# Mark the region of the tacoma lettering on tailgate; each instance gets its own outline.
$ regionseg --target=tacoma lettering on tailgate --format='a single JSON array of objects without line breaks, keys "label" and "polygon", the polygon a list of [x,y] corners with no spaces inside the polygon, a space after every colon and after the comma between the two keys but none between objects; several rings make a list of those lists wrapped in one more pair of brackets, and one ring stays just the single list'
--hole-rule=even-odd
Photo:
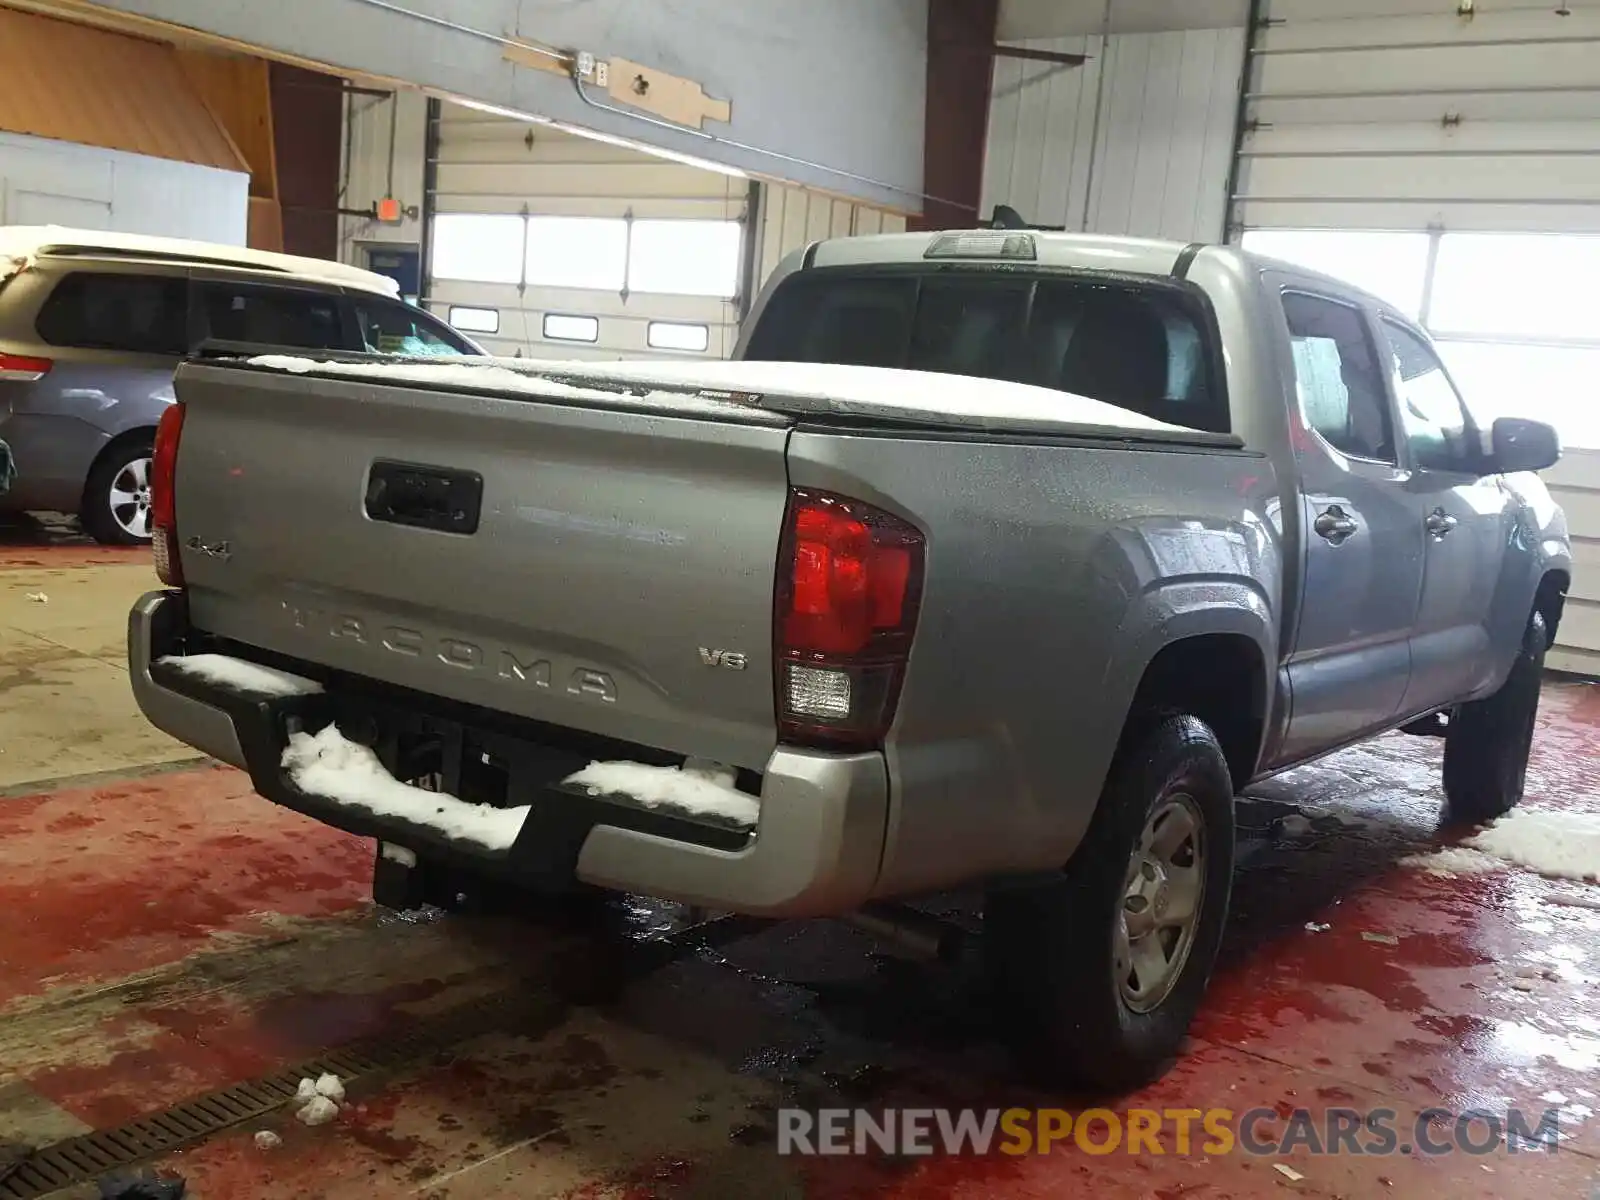
[{"label": "tacoma lettering on tailgate", "polygon": [[[550,690],[556,670],[550,660],[502,647],[489,647],[454,636],[432,635],[404,626],[379,622],[359,615],[299,606],[283,600],[280,605],[295,629],[411,659],[432,659],[443,665],[465,671],[494,674],[501,678]],[[614,704],[617,698],[616,683],[608,673],[588,667],[576,667],[566,678],[566,693]]]}]

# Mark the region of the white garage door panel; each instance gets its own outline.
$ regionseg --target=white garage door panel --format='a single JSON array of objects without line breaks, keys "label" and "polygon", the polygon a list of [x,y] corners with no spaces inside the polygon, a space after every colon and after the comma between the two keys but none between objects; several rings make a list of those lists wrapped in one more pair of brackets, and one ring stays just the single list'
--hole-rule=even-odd
[{"label": "white garage door panel", "polygon": [[1387,230],[1423,230],[1436,222],[1448,222],[1450,227],[1484,231],[1532,233],[1600,233],[1600,201],[1591,204],[1547,205],[1531,208],[1517,199],[1498,203],[1453,201],[1334,201],[1318,198],[1309,200],[1246,200],[1235,205],[1234,219],[1248,228]]},{"label": "white garage door panel", "polygon": [[506,309],[521,306],[529,310],[589,314],[605,319],[640,318],[675,321],[705,320],[706,298],[656,294],[631,296],[625,299],[619,293],[573,288],[528,288],[525,295],[519,295],[515,285],[437,280],[430,300],[435,304]]},{"label": "white garage door panel", "polygon": [[[520,297],[515,286],[436,280],[427,304],[431,311],[448,321],[451,307],[490,309],[499,312],[499,330],[494,334],[472,332],[470,336],[492,354],[509,357],[578,357],[616,360],[620,357],[726,357],[737,338],[737,324],[721,315],[730,306],[702,298],[659,295],[633,296],[625,301],[616,293],[571,289],[530,289]],[[649,327],[652,322],[707,327],[707,351],[686,356],[650,346]],[[545,337],[545,315],[591,318],[598,322],[594,343]]]},{"label": "white garage door panel", "polygon": [[[669,160],[611,142],[580,137],[551,126],[489,115],[449,103],[442,105],[431,195],[434,213],[648,220],[745,221],[750,185],[744,177]],[[635,291],[628,294],[543,286],[531,274],[527,286],[432,278],[428,305],[447,320],[451,306],[491,309],[498,313],[499,327],[496,333],[471,332],[492,354],[549,358],[722,357],[735,341],[739,305],[732,299]],[[545,337],[546,319],[551,314],[594,321],[595,341],[564,341]],[[691,326],[690,337],[704,329],[704,351],[671,350],[650,344],[653,322],[660,342],[662,324]]]},{"label": "white garage door panel", "polygon": [[1490,45],[1466,44],[1403,49],[1273,55],[1263,61],[1256,85],[1262,93],[1279,94],[1365,93],[1379,87],[1401,92],[1524,87],[1533,76],[1551,89],[1582,86],[1593,77],[1595,48],[1589,44],[1573,45],[1546,42],[1530,44]]},{"label": "white garage door panel", "polygon": [[1326,97],[1264,96],[1252,102],[1251,114],[1260,123],[1260,131],[1284,132],[1291,126],[1310,127],[1325,119],[1377,128],[1390,124],[1412,123],[1440,129],[1443,114],[1459,114],[1463,121],[1451,131],[1459,134],[1470,126],[1481,131],[1485,122],[1517,122],[1538,137],[1538,126],[1546,122],[1573,122],[1600,118],[1600,91],[1521,92],[1500,91],[1496,92],[1438,92],[1339,97],[1336,102]]},{"label": "white garage door panel", "polygon": [[1573,581],[1569,595],[1600,604],[1600,540],[1583,540],[1575,543],[1573,549]]},{"label": "white garage door panel", "polygon": [[[1529,130],[1510,122],[1469,122],[1447,129],[1436,120],[1389,124],[1358,122],[1343,124],[1270,124],[1259,129],[1251,138],[1251,158],[1282,157],[1412,155],[1469,155],[1584,154],[1600,156],[1600,121],[1579,120],[1543,123]],[[1600,96],[1596,97],[1596,114],[1600,117]]]},{"label": "white garage door panel", "polygon": [[[707,326],[709,344],[706,353],[684,357],[726,357],[737,338],[737,325],[720,319],[707,320],[708,301],[703,298],[657,295],[622,298],[619,294],[578,289],[530,289],[521,297],[514,286],[436,280],[428,305],[438,315],[448,320],[450,307],[493,309],[500,314],[500,327],[496,334],[472,333],[472,337],[491,353],[502,356],[595,358],[616,360],[619,356],[677,357],[649,345],[650,322]],[[596,342],[592,343],[544,337],[546,314],[592,318],[598,322]]]},{"label": "white garage door panel", "polygon": [[[525,201],[565,198],[593,199],[597,202],[595,215],[621,215],[638,201],[658,199],[705,199],[739,212],[747,190],[746,182],[673,164],[534,164],[530,163],[470,164],[441,163],[438,168],[436,190],[442,210],[453,195],[514,201],[513,210]],[[708,186],[706,176],[717,185],[714,192]],[[615,208],[615,214],[600,210]]]},{"label": "white garage door panel", "polygon": [[1271,0],[1267,17],[1287,25],[1333,17],[1350,20],[1381,17],[1396,20],[1419,17],[1435,21],[1435,29],[1444,29],[1446,17],[1451,28],[1484,20],[1491,15],[1525,13],[1550,14],[1556,5],[1554,0],[1475,0],[1476,13],[1471,22],[1463,21],[1455,12],[1459,0],[1365,0],[1340,0],[1336,5],[1324,0]]},{"label": "white garage door panel", "polygon": [[1563,614],[1559,635],[1562,644],[1584,649],[1600,646],[1600,602],[1569,598]]},{"label": "white garage door panel", "polygon": [[1568,520],[1569,528],[1577,530],[1600,530],[1600,491],[1582,491],[1564,488],[1552,488],[1553,494],[1564,510]]},{"label": "white garage door panel", "polygon": [[[1521,8],[1491,7],[1487,5],[1471,19],[1452,18],[1447,26],[1440,22],[1440,4],[1430,2],[1423,5],[1429,11],[1414,16],[1396,15],[1406,6],[1394,3],[1378,11],[1357,12],[1358,6],[1341,3],[1336,9],[1322,0],[1309,3],[1273,4],[1273,16],[1284,21],[1263,31],[1259,44],[1265,50],[1322,52],[1349,49],[1436,46],[1442,42],[1465,45],[1600,37],[1600,11],[1573,6],[1569,17],[1555,16],[1556,3],[1531,4]],[[1370,19],[1375,16],[1387,18],[1380,23]]]},{"label": "white garage door panel", "polygon": [[1390,156],[1284,157],[1251,158],[1250,195],[1263,198],[1304,197],[1308,198],[1436,200],[1445,205],[1458,196],[1497,202],[1513,200],[1534,204],[1560,202],[1587,204],[1600,203],[1600,156],[1512,155],[1437,156],[1428,159],[1425,167]]},{"label": "white garage door panel", "polygon": [[[527,201],[534,215],[553,216],[582,216],[623,217],[629,210],[636,219],[739,220],[746,206],[744,200],[730,201],[724,197],[708,198],[653,199],[635,197],[630,200],[618,198],[603,199],[589,196],[539,196]],[[505,214],[510,203],[514,212],[524,203],[524,199],[480,194],[443,194],[434,192],[441,211],[450,213]]]}]

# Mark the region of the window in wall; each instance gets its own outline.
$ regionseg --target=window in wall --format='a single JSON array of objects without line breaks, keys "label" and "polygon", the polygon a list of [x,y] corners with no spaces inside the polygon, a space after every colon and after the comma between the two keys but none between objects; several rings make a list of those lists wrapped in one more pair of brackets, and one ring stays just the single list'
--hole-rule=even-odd
[{"label": "window in wall", "polygon": [[467,345],[454,336],[453,332],[419,310],[400,303],[373,299],[356,299],[354,306],[364,349],[370,352],[411,356],[458,356],[468,352]]},{"label": "window in wall", "polygon": [[462,306],[450,306],[447,311],[447,322],[455,328],[467,332],[489,334],[498,334],[500,326],[500,312],[496,309]]},{"label": "window in wall", "polygon": [[38,335],[49,345],[181,356],[187,349],[187,281],[181,277],[143,277],[134,275],[73,273],[61,280],[44,304],[35,322]]},{"label": "window in wall", "polygon": [[1545,338],[1600,338],[1600,306],[1594,302],[1594,279],[1600,275],[1600,237],[1537,234],[1451,233],[1441,235],[1429,322],[1430,328],[1454,333],[1506,335]]},{"label": "window in wall", "polygon": [[1479,427],[1488,430],[1498,416],[1520,416],[1544,421],[1556,427],[1565,446],[1600,449],[1600,403],[1595,399],[1600,379],[1600,347],[1545,346],[1487,341],[1440,340],[1437,344]]},{"label": "window in wall", "polygon": [[628,223],[622,219],[536,216],[528,218],[526,279],[529,286],[571,288],[620,292],[627,278],[628,246]]},{"label": "window in wall", "polygon": [[1384,299],[1411,318],[1419,317],[1424,294],[1430,236],[1424,233],[1326,230],[1249,230],[1240,241],[1243,248],[1340,279]]},{"label": "window in wall", "polygon": [[598,342],[599,322],[595,317],[558,314],[546,314],[542,321],[542,336],[548,340],[570,341],[590,343]]},{"label": "window in wall", "polygon": [[709,347],[709,329],[707,325],[661,322],[650,322],[647,332],[648,343],[651,348],[664,350],[690,352],[706,352]]},{"label": "window in wall", "polygon": [[1414,465],[1427,470],[1470,472],[1480,458],[1480,448],[1470,443],[1473,432],[1462,403],[1440,362],[1428,344],[1411,331],[1385,320],[1383,327],[1392,355],[1401,420]]},{"label": "window in wall", "polygon": [[276,288],[209,281],[201,285],[201,300],[209,337],[216,340],[308,349],[349,349],[338,296],[304,289]]},{"label": "window in wall", "polygon": [[1282,300],[1289,328],[1300,401],[1306,420],[1324,440],[1343,453],[1360,458],[1393,463],[1396,459],[1387,399],[1377,359],[1361,310],[1331,300],[1299,292],[1286,292]]},{"label": "window in wall", "polygon": [[684,220],[638,220],[633,223],[632,242],[629,250],[627,276],[629,291],[725,298],[732,298],[738,291],[742,225],[736,221]]},{"label": "window in wall", "polygon": [[441,214],[434,217],[432,225],[430,274],[435,278],[474,282],[515,284],[520,282],[523,248],[524,218],[518,215],[462,214]]}]

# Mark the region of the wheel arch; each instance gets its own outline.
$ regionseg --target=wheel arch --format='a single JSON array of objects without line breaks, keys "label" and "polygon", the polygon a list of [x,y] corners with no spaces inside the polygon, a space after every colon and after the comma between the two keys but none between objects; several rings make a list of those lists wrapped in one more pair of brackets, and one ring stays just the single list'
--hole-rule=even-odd
[{"label": "wheel arch", "polygon": [[1197,632],[1165,643],[1148,662],[1136,688],[1123,733],[1124,740],[1141,732],[1153,718],[1173,713],[1187,713],[1205,722],[1213,731],[1224,752],[1235,787],[1241,787],[1255,775],[1268,722],[1270,693],[1268,664],[1260,642],[1240,631]]},{"label": "wheel arch", "polygon": [[102,466],[116,454],[129,445],[153,441],[156,431],[156,425],[138,426],[120,433],[108,440],[97,452],[85,476],[81,503],[87,504],[90,483]]}]

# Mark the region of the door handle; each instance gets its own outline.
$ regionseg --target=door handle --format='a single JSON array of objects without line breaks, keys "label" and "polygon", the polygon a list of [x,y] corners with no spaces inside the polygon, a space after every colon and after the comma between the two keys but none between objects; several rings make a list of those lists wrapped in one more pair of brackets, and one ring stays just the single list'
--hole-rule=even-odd
[{"label": "door handle", "polygon": [[1316,517],[1313,526],[1315,532],[1333,545],[1338,545],[1358,531],[1358,524],[1336,503]]},{"label": "door handle", "polygon": [[1459,525],[1458,518],[1448,514],[1441,508],[1436,508],[1426,517],[1425,526],[1430,535],[1440,540]]}]

